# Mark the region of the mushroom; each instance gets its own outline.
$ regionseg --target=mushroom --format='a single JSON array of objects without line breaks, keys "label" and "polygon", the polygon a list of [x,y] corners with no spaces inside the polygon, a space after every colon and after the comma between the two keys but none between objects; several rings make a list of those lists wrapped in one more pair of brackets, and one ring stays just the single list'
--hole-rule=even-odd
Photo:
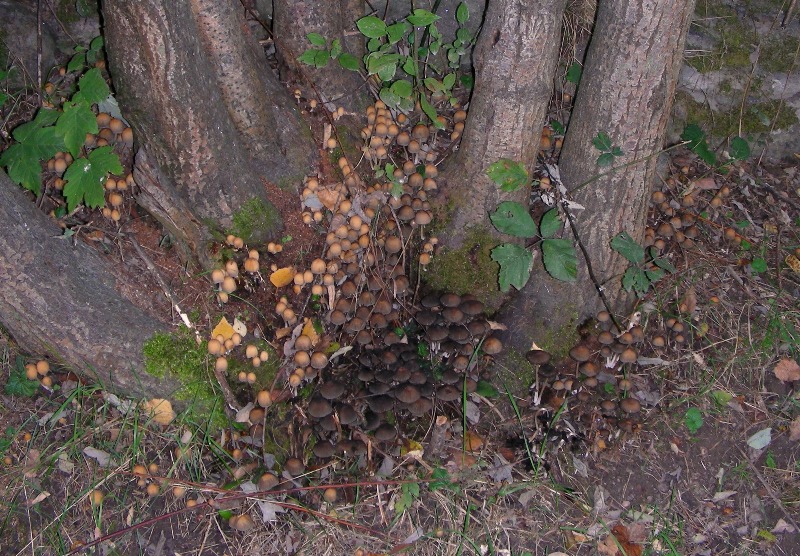
[{"label": "mushroom", "polygon": [[638,413],[641,409],[641,405],[639,401],[631,397],[627,397],[620,401],[620,407],[625,413],[632,414]]},{"label": "mushroom", "polygon": [[448,384],[441,387],[436,390],[436,394],[437,398],[445,402],[455,401],[462,398],[462,393],[453,385]]},{"label": "mushroom", "polygon": [[533,365],[544,365],[550,362],[551,357],[549,353],[543,350],[539,349],[532,349],[526,353],[526,359]]},{"label": "mushroom", "polygon": [[491,336],[484,340],[482,347],[484,353],[491,355],[495,355],[499,353],[502,349],[502,343],[497,337]]},{"label": "mushroom", "polygon": [[321,440],[323,441],[319,441],[314,445],[313,452],[316,457],[323,458],[328,458],[332,456],[336,451],[336,447],[330,442],[326,440]]},{"label": "mushroom", "polygon": [[569,353],[570,357],[576,361],[581,362],[587,361],[590,357],[591,353],[588,347],[583,344],[579,344],[571,349]]},{"label": "mushroom", "polygon": [[309,401],[308,408],[308,413],[315,418],[320,419],[329,415],[332,413],[333,409],[330,403],[324,397],[315,396]]},{"label": "mushroom", "polygon": [[419,417],[427,413],[432,409],[433,405],[432,401],[426,397],[421,397],[413,403],[407,406],[408,411],[414,416]]},{"label": "mushroom", "polygon": [[375,431],[375,438],[380,441],[384,441],[384,442],[393,440],[396,436],[396,430],[394,426],[384,423],[379,426]]}]

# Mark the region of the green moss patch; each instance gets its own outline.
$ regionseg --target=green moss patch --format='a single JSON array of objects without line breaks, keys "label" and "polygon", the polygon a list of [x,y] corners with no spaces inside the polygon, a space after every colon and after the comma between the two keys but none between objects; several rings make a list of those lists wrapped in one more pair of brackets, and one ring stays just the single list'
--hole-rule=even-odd
[{"label": "green moss patch", "polygon": [[275,207],[258,198],[253,198],[242,205],[232,216],[233,224],[228,232],[243,239],[247,245],[255,245],[267,242],[277,229],[280,218]]},{"label": "green moss patch", "polygon": [[492,311],[497,310],[505,298],[498,286],[499,265],[491,259],[491,250],[499,244],[499,240],[485,229],[474,229],[469,232],[460,249],[442,251],[433,258],[429,271],[422,276],[425,282],[435,290],[455,293],[461,295],[469,293],[474,295]]}]

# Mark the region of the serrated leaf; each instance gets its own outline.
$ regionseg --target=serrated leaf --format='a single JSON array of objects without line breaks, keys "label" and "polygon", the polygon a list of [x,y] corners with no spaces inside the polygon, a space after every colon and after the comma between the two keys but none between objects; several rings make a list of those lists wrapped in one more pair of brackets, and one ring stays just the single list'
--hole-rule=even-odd
[{"label": "serrated leaf", "polygon": [[456,18],[457,22],[461,25],[465,24],[469,18],[469,10],[468,6],[465,2],[461,2],[458,7],[456,13]]},{"label": "serrated leaf", "polygon": [[406,19],[410,24],[419,27],[424,27],[442,18],[427,10],[420,9],[415,9]]},{"label": "serrated leaf", "polygon": [[570,240],[564,239],[543,239],[542,246],[543,262],[546,270],[552,277],[558,280],[571,282],[576,280],[577,274],[577,258],[575,249]]},{"label": "serrated leaf", "polygon": [[389,40],[390,44],[394,44],[398,42],[403,39],[406,34],[411,30],[411,25],[404,21],[402,21],[391,25],[386,28],[386,34]]},{"label": "serrated leaf", "polygon": [[426,98],[424,94],[420,94],[420,103],[423,110],[428,117],[431,121],[434,126],[438,129],[444,129],[444,126],[438,119],[436,111]]},{"label": "serrated leaf", "polygon": [[630,262],[636,264],[643,262],[645,258],[645,249],[637,243],[627,232],[621,232],[611,240],[611,248],[617,252]]},{"label": "serrated leaf", "polygon": [[405,80],[397,80],[392,84],[390,88],[393,93],[399,97],[407,98],[411,97],[413,92],[413,88],[411,83]]},{"label": "serrated leaf", "polygon": [[26,189],[38,196],[41,189],[41,166],[36,147],[29,144],[15,143],[0,155],[0,167],[6,167],[9,178]]},{"label": "serrated leaf", "polygon": [[645,275],[647,279],[651,284],[661,279],[665,274],[663,270],[658,268],[651,270],[645,270]]},{"label": "serrated leaf", "polygon": [[110,90],[106,82],[98,68],[92,68],[83,75],[78,82],[79,91],[73,96],[72,101],[77,102],[84,101],[90,105],[98,103],[108,97]]},{"label": "serrated leaf", "polygon": [[622,284],[626,291],[638,293],[636,295],[643,295],[649,288],[650,282],[643,270],[634,266],[628,268],[623,276]]},{"label": "serrated leaf", "polygon": [[675,274],[676,270],[674,266],[670,261],[663,257],[658,257],[653,259],[654,264],[660,268],[670,273]]},{"label": "serrated leaf", "polygon": [[30,139],[30,143],[40,160],[48,159],[56,153],[64,148],[64,143],[62,137],[58,135],[54,127],[44,127],[36,130],[32,135]]},{"label": "serrated leaf", "polygon": [[609,136],[604,132],[600,132],[592,139],[592,143],[597,150],[604,151],[610,151],[612,146],[612,142]]},{"label": "serrated leaf", "polygon": [[600,155],[597,159],[596,164],[600,167],[607,167],[612,165],[614,160],[614,154],[606,152]]},{"label": "serrated leaf", "polygon": [[488,177],[504,191],[511,192],[527,185],[529,180],[529,175],[523,164],[516,162],[512,160],[503,158],[492,164],[487,168],[486,173]]},{"label": "serrated leaf", "polygon": [[8,395],[30,397],[34,395],[37,391],[40,383],[36,380],[28,380],[24,368],[18,366],[16,369],[12,370],[4,387],[4,393]]},{"label": "serrated leaf", "polygon": [[742,138],[737,136],[732,139],[731,141],[729,153],[732,158],[736,160],[743,160],[748,159],[751,153],[749,143]]},{"label": "serrated leaf", "polygon": [[496,211],[490,214],[490,218],[495,228],[502,233],[518,237],[527,238],[534,237],[537,233],[536,225],[525,206],[518,202],[506,201],[497,206]]},{"label": "serrated leaf", "polygon": [[368,38],[376,39],[385,35],[387,27],[384,21],[374,16],[367,16],[358,20],[356,24],[360,32]]},{"label": "serrated leaf", "polygon": [[318,33],[312,32],[306,35],[310,43],[315,46],[319,47],[323,47],[323,48],[327,46],[327,41],[325,37]]},{"label": "serrated leaf", "polygon": [[540,224],[540,234],[542,238],[552,238],[560,229],[562,225],[557,208],[553,208],[546,212],[542,217]]},{"label": "serrated leaf", "polygon": [[83,201],[89,208],[96,208],[104,205],[105,201],[103,184],[109,174],[122,175],[123,169],[118,157],[110,146],[104,146],[94,150],[89,154],[88,158],[82,157],[74,161],[68,168],[64,176],[65,186],[63,191],[67,201],[68,210],[71,211]]},{"label": "serrated leaf", "polygon": [[507,243],[495,247],[491,252],[491,258],[500,265],[499,278],[499,284],[501,291],[508,292],[511,285],[519,290],[523,288],[529,279],[533,263],[533,256],[531,252],[523,247],[515,244]]},{"label": "serrated leaf", "polygon": [[56,131],[63,139],[66,149],[77,159],[80,155],[80,150],[84,144],[87,133],[97,134],[98,129],[94,113],[88,105],[82,102],[77,103],[73,102],[65,102],[63,112],[56,122]]},{"label": "serrated leaf", "polygon": [[684,423],[687,428],[691,434],[695,434],[703,425],[703,418],[702,414],[698,408],[692,407],[686,411],[684,418]]},{"label": "serrated leaf", "polygon": [[359,69],[359,61],[357,57],[351,54],[347,53],[342,53],[337,59],[341,67],[348,70],[357,72]]},{"label": "serrated leaf", "polygon": [[79,70],[86,66],[86,52],[79,52],[74,55],[70,60],[67,65],[66,72],[71,73]]}]

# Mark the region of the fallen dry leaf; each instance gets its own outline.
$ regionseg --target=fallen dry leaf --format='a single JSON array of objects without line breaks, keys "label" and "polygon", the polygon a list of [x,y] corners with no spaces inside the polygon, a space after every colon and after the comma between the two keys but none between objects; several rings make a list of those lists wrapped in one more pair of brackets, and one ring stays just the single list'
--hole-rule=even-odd
[{"label": "fallen dry leaf", "polygon": [[796,273],[800,274],[800,259],[794,255],[788,254],[785,259],[786,264]]},{"label": "fallen dry leaf", "polygon": [[306,318],[303,326],[301,334],[307,336],[311,341],[312,346],[314,346],[318,343],[319,339],[319,335],[316,330],[311,319]]},{"label": "fallen dry leaf", "polygon": [[787,358],[783,358],[775,365],[774,372],[775,376],[780,380],[786,382],[791,382],[800,380],[800,366],[793,360]]},{"label": "fallen dry leaf", "polygon": [[270,282],[277,288],[284,287],[288,285],[293,281],[295,273],[295,269],[292,267],[284,267],[273,272],[270,276]]},{"label": "fallen dry leaf", "polygon": [[159,399],[155,398],[144,402],[142,407],[145,412],[151,415],[155,422],[161,425],[167,425],[175,419],[176,415],[169,401],[164,399]]},{"label": "fallen dry leaf", "polygon": [[212,330],[211,337],[216,338],[221,335],[223,337],[223,341],[231,338],[234,332],[233,328],[230,324],[225,317],[222,317],[216,327]]},{"label": "fallen dry leaf", "polygon": [[694,186],[701,190],[712,190],[719,189],[717,185],[714,178],[710,176],[695,180],[693,183]]},{"label": "fallen dry leaf", "polygon": [[317,191],[317,196],[322,204],[330,211],[335,211],[336,208],[340,200],[340,192],[329,189],[321,189]]},{"label": "fallen dry leaf", "polygon": [[790,440],[795,441],[800,440],[800,416],[797,416],[791,423],[789,427],[790,433]]},{"label": "fallen dry leaf", "polygon": [[618,545],[616,540],[613,535],[609,534],[602,541],[598,543],[597,549],[598,553],[607,556],[617,556],[619,553]]},{"label": "fallen dry leaf", "polygon": [[690,314],[694,313],[696,309],[697,305],[697,295],[694,287],[690,287],[686,292],[683,297],[679,305],[679,309],[681,313]]},{"label": "fallen dry leaf", "polygon": [[473,432],[467,431],[464,438],[464,448],[468,451],[472,452],[479,451],[482,447],[484,442],[481,436]]}]

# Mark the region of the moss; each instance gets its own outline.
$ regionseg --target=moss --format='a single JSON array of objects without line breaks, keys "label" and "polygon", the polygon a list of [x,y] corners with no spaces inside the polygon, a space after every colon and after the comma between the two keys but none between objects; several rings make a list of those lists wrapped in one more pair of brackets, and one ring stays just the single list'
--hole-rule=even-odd
[{"label": "moss", "polygon": [[698,2],[696,13],[701,22],[715,42],[715,46],[710,52],[687,59],[687,63],[701,73],[705,73],[718,70],[722,68],[739,68],[751,66],[750,56],[753,51],[758,40],[756,32],[742,23],[735,10],[718,1]]},{"label": "moss", "polygon": [[56,10],[56,14],[59,21],[63,23],[71,23],[79,21],[81,17],[78,11],[78,4],[84,5],[88,3],[84,2],[77,2],[74,0],[61,0],[57,3]]},{"label": "moss", "polygon": [[542,349],[550,353],[554,360],[559,360],[568,356],[570,349],[578,343],[580,339],[578,331],[579,318],[577,312],[574,311],[567,322],[557,329],[551,329],[548,327],[542,327],[542,332],[541,336],[537,338],[537,345]]},{"label": "moss", "polygon": [[208,356],[205,346],[197,344],[194,336],[188,328],[182,327],[175,333],[157,333],[144,344],[143,351],[146,373],[159,378],[169,377],[176,379],[182,386],[174,395],[176,400],[194,400],[209,407],[213,406],[219,396],[211,386],[215,381],[207,362]]},{"label": "moss", "polygon": [[730,137],[739,135],[741,118],[741,131],[745,136],[749,135],[769,132],[773,127],[773,120],[775,130],[786,129],[798,123],[797,113],[788,106],[772,99],[752,104],[740,115],[738,105],[724,112],[713,113],[708,105],[694,101],[690,96],[684,93],[677,93],[676,102],[684,106],[686,110],[686,122],[695,123],[708,130],[711,136],[718,138]]},{"label": "moss", "polygon": [[474,295],[490,309],[497,310],[505,297],[499,289],[498,284],[499,265],[491,259],[491,250],[499,244],[499,240],[484,228],[475,228],[468,233],[461,248],[454,250],[444,250],[433,258],[429,271],[422,276],[425,282],[435,290],[451,292],[461,295],[469,293]]},{"label": "moss", "polygon": [[505,383],[509,388],[512,394],[519,396],[527,396],[529,387],[536,382],[536,369],[526,358],[523,354],[513,348],[508,347],[505,351],[502,357],[502,365],[510,374],[510,383],[501,375]]},{"label": "moss", "polygon": [[258,244],[266,242],[274,232],[279,221],[279,216],[275,207],[258,198],[253,198],[242,205],[232,216],[233,224],[228,232],[242,238],[246,244]]},{"label": "moss", "polygon": [[759,65],[765,70],[772,73],[781,72],[788,72],[792,67],[795,58],[789,54],[797,51],[799,42],[798,38],[789,36],[782,36],[780,37],[772,37],[762,44],[761,52],[759,58]]}]

